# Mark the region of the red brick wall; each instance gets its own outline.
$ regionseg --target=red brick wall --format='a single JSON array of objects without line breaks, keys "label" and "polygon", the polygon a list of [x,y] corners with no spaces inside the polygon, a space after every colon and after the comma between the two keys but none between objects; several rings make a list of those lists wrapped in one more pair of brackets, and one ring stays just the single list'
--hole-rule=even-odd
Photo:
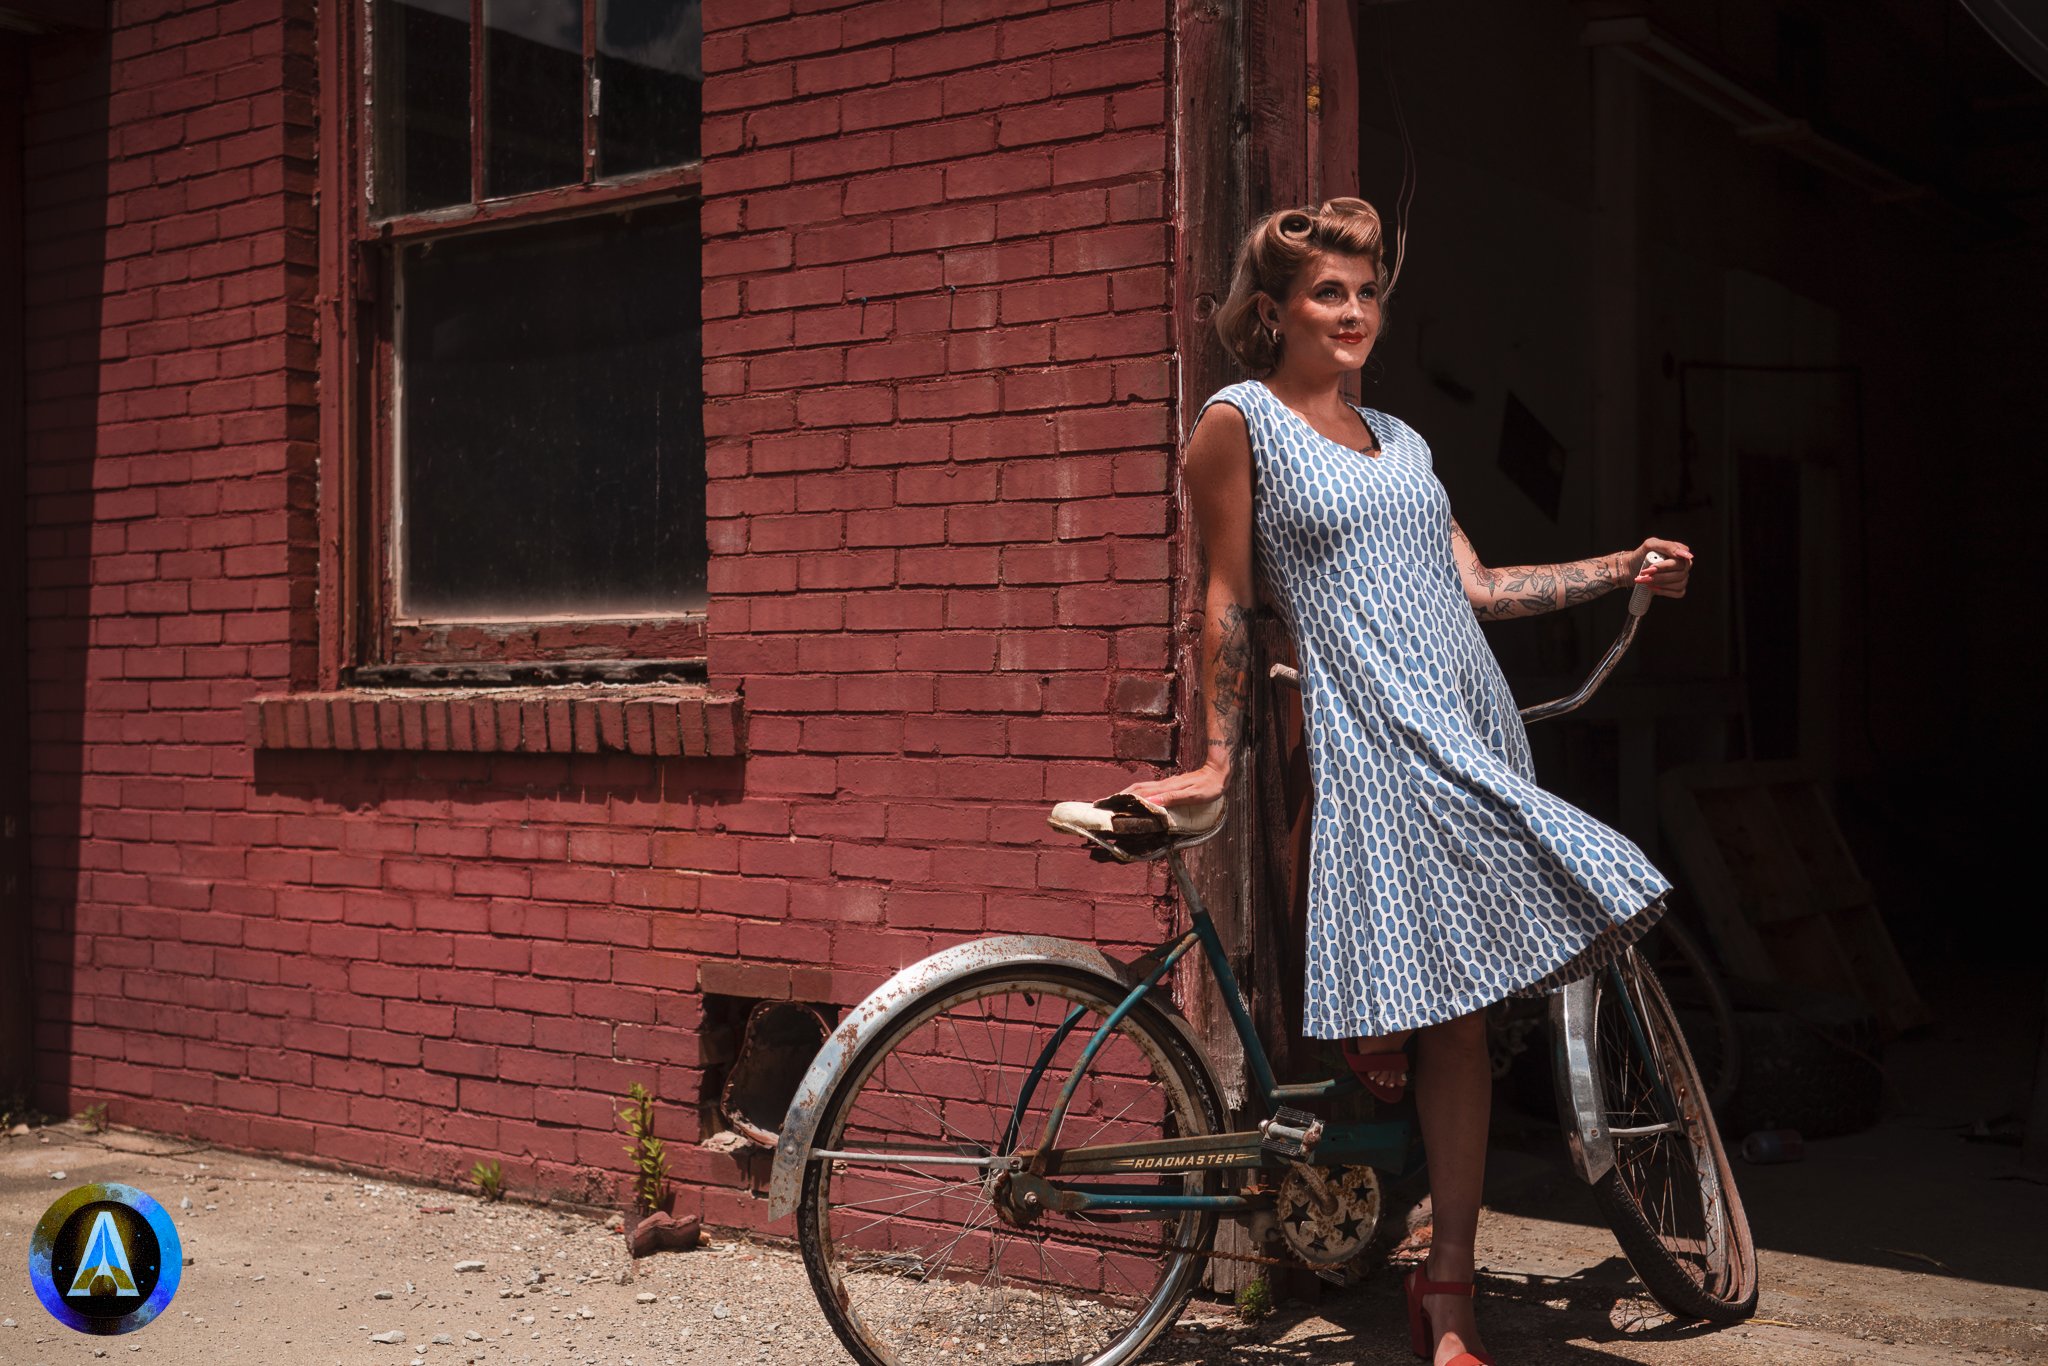
[{"label": "red brick wall", "polygon": [[727,1225],[759,1222],[747,1171],[688,1143],[731,1040],[706,1024],[702,993],[849,1003],[895,968],[961,936],[1025,929],[1131,946],[1155,936],[1161,885],[1046,839],[1049,802],[1109,790],[1169,751],[1169,268],[1166,4],[889,0],[835,8],[711,0],[706,12],[705,325],[714,681],[744,690],[748,753],[730,760],[570,755],[251,752],[240,704],[312,678],[316,405],[313,28],[311,0],[115,0],[111,42],[38,45],[29,150],[30,361],[40,1047],[47,1106],[109,1100],[116,1121],[448,1180],[493,1157],[516,1190],[591,1193],[624,1169],[612,1111],[633,1079],[654,1085],[690,1206]]}]

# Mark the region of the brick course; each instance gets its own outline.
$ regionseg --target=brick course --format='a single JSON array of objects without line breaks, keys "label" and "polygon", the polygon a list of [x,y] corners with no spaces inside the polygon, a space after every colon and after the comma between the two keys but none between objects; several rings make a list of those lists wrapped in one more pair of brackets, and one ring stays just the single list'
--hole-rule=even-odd
[{"label": "brick course", "polygon": [[[111,34],[33,48],[26,213],[34,830],[42,1103],[65,1111],[105,1098],[118,1122],[450,1181],[481,1156],[501,1160],[515,1189],[585,1194],[625,1172],[610,1112],[631,1079],[652,1084],[683,1154],[730,1049],[705,1029],[703,996],[851,1003],[893,969],[960,937],[1031,928],[1132,948],[1159,929],[1164,883],[1157,870],[1105,867],[1046,839],[1049,802],[1111,790],[1171,753],[1170,656],[1167,14],[1164,1],[880,0],[802,12],[786,0],[714,0],[705,8],[705,328],[714,703],[653,705],[531,694],[447,707],[368,696],[317,695],[318,219],[314,197],[318,100],[312,0],[113,0]],[[679,1204],[725,1224],[758,1224],[757,1172],[688,1155]]]}]

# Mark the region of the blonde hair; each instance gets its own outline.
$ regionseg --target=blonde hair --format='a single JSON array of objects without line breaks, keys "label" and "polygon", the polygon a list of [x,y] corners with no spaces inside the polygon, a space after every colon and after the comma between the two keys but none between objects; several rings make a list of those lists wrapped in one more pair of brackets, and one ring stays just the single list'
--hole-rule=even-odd
[{"label": "blonde hair", "polygon": [[1270,373],[1278,364],[1278,350],[1257,314],[1256,297],[1263,294],[1278,304],[1287,300],[1304,265],[1319,251],[1368,258],[1373,264],[1383,305],[1393,286],[1384,267],[1384,234],[1380,216],[1370,203],[1359,198],[1343,197],[1325,201],[1319,208],[1300,207],[1276,210],[1255,222],[1237,250],[1229,292],[1213,321],[1223,345],[1256,377]]}]

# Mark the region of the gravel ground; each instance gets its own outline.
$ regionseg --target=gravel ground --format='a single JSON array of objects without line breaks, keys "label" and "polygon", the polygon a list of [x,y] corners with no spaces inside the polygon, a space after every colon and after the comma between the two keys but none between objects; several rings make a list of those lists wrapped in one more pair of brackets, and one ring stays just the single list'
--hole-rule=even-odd
[{"label": "gravel ground", "polygon": [[[716,1237],[700,1250],[629,1261],[620,1235],[596,1217],[251,1158],[123,1130],[93,1136],[65,1126],[0,1141],[0,1262],[18,1268],[0,1281],[0,1362],[28,1366],[127,1356],[180,1366],[286,1363],[324,1366],[450,1366],[455,1363],[665,1366],[709,1360],[799,1366],[845,1360],[813,1300],[800,1259],[784,1248]],[[1800,1166],[1742,1170],[1763,1252],[1764,1301],[1751,1324],[1714,1333],[1669,1324],[1642,1298],[1607,1231],[1591,1221],[1590,1197],[1536,1143],[1498,1142],[1483,1227],[1482,1323],[1502,1363],[1771,1363],[1775,1366],[2048,1360],[2048,1252],[2040,1245],[2048,1188],[2001,1179],[2011,1156],[1955,1143],[1957,1159],[1874,1211],[1868,1177],[1912,1162],[1926,1170],[1926,1132],[1891,1124],[1869,1134],[1812,1146]],[[28,1232],[56,1195],[92,1179],[137,1184],[171,1209],[190,1259],[178,1297],[160,1321],[125,1338],[91,1339],[55,1324],[36,1301],[25,1276]],[[1408,1363],[1395,1268],[1358,1286],[1241,1326],[1218,1304],[1201,1302],[1145,1360],[1163,1365]]]},{"label": "gravel ground", "polygon": [[[812,1296],[800,1259],[783,1247],[717,1237],[702,1249],[630,1262],[620,1235],[586,1212],[505,1202],[236,1154],[122,1129],[93,1136],[70,1124],[0,1139],[0,1269],[0,1353],[3,1366],[50,1366],[120,1357],[176,1366],[529,1366],[677,1366],[708,1362],[802,1366],[846,1360]],[[1748,1324],[1715,1331],[1669,1323],[1645,1298],[1584,1187],[1567,1171],[1555,1124],[1496,1107],[1481,1227],[1480,1325],[1502,1366],[1588,1366],[1619,1361],[1665,1366],[1918,1366],[2048,1360],[2048,1185],[2019,1171],[2013,1146],[1964,1140],[1983,1120],[2022,1113],[2033,1076],[2036,1017],[2015,1022],[2013,1002],[2036,999],[2038,973],[1972,970],[1953,981],[1924,976],[1940,1024],[1886,1048],[1891,1117],[1865,1133],[1807,1143],[1803,1162],[1736,1169],[1760,1253],[1761,1302]],[[49,1318],[27,1283],[28,1235],[62,1192],[98,1179],[136,1184],[170,1209],[191,1260],[170,1310],[138,1334],[110,1339],[78,1335]],[[1427,1212],[1395,1188],[1388,1222],[1415,1230],[1378,1274],[1342,1293],[1305,1281],[1306,1296],[1258,1325],[1240,1325],[1219,1302],[1200,1300],[1145,1359],[1146,1365],[1409,1366],[1397,1263],[1422,1253]]]}]

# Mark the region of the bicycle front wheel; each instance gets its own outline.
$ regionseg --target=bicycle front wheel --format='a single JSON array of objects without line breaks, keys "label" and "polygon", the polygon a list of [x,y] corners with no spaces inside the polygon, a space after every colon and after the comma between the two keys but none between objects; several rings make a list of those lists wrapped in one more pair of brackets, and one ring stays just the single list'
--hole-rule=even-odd
[{"label": "bicycle front wheel", "polygon": [[[1034,965],[999,968],[950,984],[912,1007],[866,1046],[824,1107],[799,1209],[799,1234],[813,1288],[842,1343],[865,1366],[1048,1362],[1110,1366],[1131,1361],[1176,1318],[1198,1282],[1217,1216],[1206,1209],[1137,1218],[1021,1209],[1003,1188],[1002,1159],[1039,1143],[1047,1114],[1091,1037],[1123,1000],[1122,988],[1089,974]],[[1141,1003],[1109,1035],[1073,1096],[1058,1147],[1149,1141],[1217,1132],[1222,1119],[1208,1071],[1158,1009]],[[1213,1193],[1221,1187],[1216,1171],[1087,1178],[1081,1186],[1175,1195]]]},{"label": "bicycle front wheel", "polygon": [[1632,949],[1595,977],[1594,1067],[1615,1152],[1615,1166],[1595,1185],[1595,1194],[1630,1262],[1657,1301],[1678,1317],[1726,1323],[1744,1320],[1754,1313],[1758,1295],[1754,1246],[1735,1182],[1698,1072],[1669,1001],[1649,965]]},{"label": "bicycle front wheel", "polygon": [[1726,1109],[1740,1080],[1741,1056],[1740,1038],[1733,1006],[1719,974],[1700,942],[1671,914],[1667,913],[1638,946],[1638,951],[1654,968],[1660,985],[1687,1029],[1687,1045],[1699,1069],[1711,1109]]}]

